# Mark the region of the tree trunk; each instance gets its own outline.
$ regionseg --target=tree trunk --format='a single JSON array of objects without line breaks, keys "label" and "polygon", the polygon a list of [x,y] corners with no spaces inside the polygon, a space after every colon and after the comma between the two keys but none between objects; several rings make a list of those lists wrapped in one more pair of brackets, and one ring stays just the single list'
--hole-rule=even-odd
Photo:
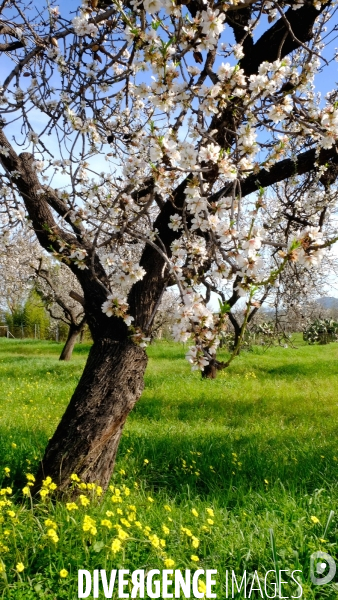
[{"label": "tree trunk", "polygon": [[217,374],[217,369],[216,362],[215,360],[211,360],[208,365],[205,366],[203,371],[201,371],[202,378],[207,378],[212,379],[216,378]]},{"label": "tree trunk", "polygon": [[69,361],[71,358],[76,341],[78,335],[80,334],[84,327],[84,324],[78,325],[70,324],[67,339],[60,355],[59,360]]},{"label": "tree trunk", "polygon": [[96,482],[106,489],[110,480],[122,431],[127,417],[142,393],[144,385],[143,377],[147,363],[147,357],[145,351],[128,340],[119,342],[108,339],[100,339],[93,344],[82,376],[57,429],[47,447],[36,478],[36,483],[33,491],[40,489],[42,480],[49,475],[58,486],[59,493],[65,491],[69,485],[69,476],[75,472],[84,482]]}]

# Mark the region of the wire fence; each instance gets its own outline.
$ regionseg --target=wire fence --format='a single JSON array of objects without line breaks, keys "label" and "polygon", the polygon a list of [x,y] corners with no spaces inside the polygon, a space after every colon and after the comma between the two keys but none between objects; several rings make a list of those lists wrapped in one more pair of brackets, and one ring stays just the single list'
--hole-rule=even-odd
[{"label": "wire fence", "polygon": [[52,328],[43,328],[39,323],[26,326],[28,325],[18,325],[12,326],[4,325],[0,325],[0,337],[5,337],[9,339],[25,339],[48,340],[54,340],[58,342],[62,342],[66,340],[67,336],[67,331],[56,326]]},{"label": "wire fence", "polygon": [[[0,338],[17,339],[49,340],[64,343],[67,338],[69,329],[67,325],[55,323],[48,327],[42,325],[38,323],[29,325],[7,325],[3,323],[0,326]],[[91,341],[91,335],[87,326],[84,331],[78,335],[77,342],[79,343]]]}]

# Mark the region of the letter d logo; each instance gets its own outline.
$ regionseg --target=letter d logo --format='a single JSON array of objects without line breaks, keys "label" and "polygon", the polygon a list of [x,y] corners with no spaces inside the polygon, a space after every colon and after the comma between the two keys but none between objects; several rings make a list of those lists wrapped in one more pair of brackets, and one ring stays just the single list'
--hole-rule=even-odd
[{"label": "letter d logo", "polygon": [[[310,575],[312,583],[316,585],[323,585],[331,582],[335,576],[336,570],[336,565],[334,559],[328,554],[324,552],[319,551],[312,554],[310,560]],[[329,571],[325,576],[321,576],[327,569],[329,566]]]}]

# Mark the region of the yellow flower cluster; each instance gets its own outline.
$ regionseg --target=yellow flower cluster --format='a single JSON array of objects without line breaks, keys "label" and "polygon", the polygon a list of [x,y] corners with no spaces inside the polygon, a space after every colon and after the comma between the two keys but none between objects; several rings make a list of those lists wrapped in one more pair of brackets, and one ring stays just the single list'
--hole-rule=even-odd
[{"label": "yellow flower cluster", "polygon": [[46,498],[50,493],[51,492],[56,490],[57,489],[57,485],[53,482],[50,476],[48,476],[42,483],[42,488],[39,492],[40,495],[42,499]]},{"label": "yellow flower cluster", "polygon": [[57,526],[57,525],[54,521],[50,519],[46,519],[44,523],[47,528],[47,532],[46,534],[50,540],[56,544],[59,540],[59,538],[56,532]]},{"label": "yellow flower cluster", "polygon": [[86,490],[90,491],[95,492],[96,496],[99,497],[103,494],[103,490],[101,486],[94,483],[88,483],[82,482],[78,475],[74,473],[70,475],[70,479],[77,488],[82,490]]},{"label": "yellow flower cluster", "polygon": [[84,532],[88,532],[92,535],[96,535],[97,533],[96,522],[94,519],[87,515],[85,515],[84,518],[83,522],[83,526],[82,528]]},{"label": "yellow flower cluster", "polygon": [[[67,543],[67,536],[71,530],[80,531],[85,546],[88,542],[88,536],[98,536],[98,541],[90,543],[100,549],[105,547],[107,552],[114,556],[127,550],[137,544],[147,552],[154,553],[168,570],[181,562],[199,563],[200,559],[195,552],[200,546],[201,531],[210,532],[210,527],[214,522],[214,510],[208,507],[204,513],[193,506],[190,510],[190,522],[199,523],[198,534],[194,525],[185,526],[176,521],[175,516],[176,508],[165,504],[166,518],[158,523],[158,529],[145,524],[140,514],[154,516],[156,521],[159,508],[155,506],[155,501],[152,496],[136,491],[138,502],[131,504],[131,490],[125,485],[111,485],[105,502],[110,500],[111,506],[102,514],[95,498],[101,494],[101,488],[95,484],[83,483],[78,475],[72,474],[70,478],[76,490],[87,493],[79,493],[77,499],[64,503],[53,503],[50,498],[51,494],[57,487],[49,476],[44,480],[40,492],[42,503],[30,504],[30,511],[25,511],[25,507],[14,510],[10,498],[12,491],[9,486],[0,490],[0,524],[6,521],[8,529],[2,528],[2,533],[11,543],[11,534],[14,530],[15,523],[21,524],[21,513],[30,519],[32,514],[35,526],[37,521],[42,534],[39,541],[39,549],[48,548],[51,556],[57,546],[61,552],[63,544]],[[16,574],[26,573],[21,577],[28,577],[28,555],[18,555],[16,551]],[[168,548],[179,545],[183,556],[180,560],[170,556]],[[30,496],[30,488],[36,483],[33,475],[27,474],[26,496]],[[67,527],[60,527],[58,516],[60,508],[67,521]],[[65,567],[55,573],[61,579],[66,579],[69,574]],[[8,547],[0,541],[0,552],[3,556],[9,551]],[[5,564],[0,558],[0,570],[5,570]],[[35,516],[36,511],[44,516],[40,522],[40,516]],[[50,506],[50,514],[45,513]],[[133,487],[138,490],[138,484]]]}]

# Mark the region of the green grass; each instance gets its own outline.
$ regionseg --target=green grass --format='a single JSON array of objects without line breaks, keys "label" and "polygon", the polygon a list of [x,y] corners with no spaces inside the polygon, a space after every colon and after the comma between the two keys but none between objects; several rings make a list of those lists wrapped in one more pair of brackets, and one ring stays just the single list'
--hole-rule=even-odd
[{"label": "green grass", "polygon": [[[62,502],[41,501],[31,510],[29,499],[23,500],[19,493],[26,482],[26,473],[33,473],[49,437],[53,432],[82,371],[88,346],[78,346],[70,364],[58,362],[60,346],[50,342],[0,340],[0,484],[13,488],[12,506],[2,506],[3,521],[0,525],[0,597],[11,599],[77,598],[77,570],[98,568],[163,569],[165,558],[175,560],[175,568],[218,569],[217,598],[225,598],[225,569],[263,575],[275,566],[270,534],[273,529],[279,569],[300,569],[304,598],[338,598],[338,590],[331,585],[312,586],[309,576],[310,554],[318,550],[326,551],[338,560],[336,515],[323,538],[330,510],[337,511],[338,489],[338,345],[309,347],[297,339],[296,348],[256,348],[243,354],[215,380],[202,380],[185,362],[183,345],[161,342],[148,348],[149,360],[144,393],[128,420],[120,447],[113,485],[119,489],[122,503],[116,503],[116,493],[108,492],[101,503],[92,491],[83,491],[92,500],[89,506],[69,512]],[[100,524],[107,517],[113,526],[132,512],[128,505],[134,505],[143,530],[130,523],[129,538],[115,555],[110,548],[119,530]],[[95,520],[97,533],[83,532],[83,520],[85,513]],[[53,542],[44,523],[50,517],[57,525],[58,543]],[[165,548],[154,538],[150,539],[145,526],[166,543]],[[296,595],[300,592],[285,585],[284,596]],[[58,577],[62,567],[70,573],[65,579]],[[18,574],[15,567],[21,561],[26,569]],[[213,525],[206,509],[214,510]],[[163,533],[162,524],[170,529],[168,536]],[[259,593],[253,592],[250,598],[262,598]],[[192,554],[199,557],[198,563],[191,560]],[[5,476],[5,467],[10,469],[9,477]],[[181,531],[183,525],[192,535]],[[197,509],[198,518],[190,511]],[[17,516],[7,515],[11,509]],[[273,597],[271,586],[267,592]]]}]

